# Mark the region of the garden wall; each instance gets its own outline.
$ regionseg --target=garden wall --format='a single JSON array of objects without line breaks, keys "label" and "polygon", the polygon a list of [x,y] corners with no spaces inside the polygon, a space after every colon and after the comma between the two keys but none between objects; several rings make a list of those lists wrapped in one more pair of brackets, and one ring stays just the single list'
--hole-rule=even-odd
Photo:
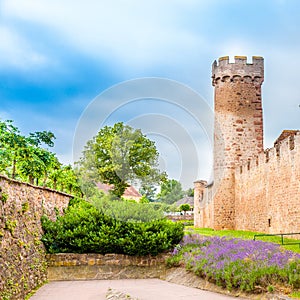
[{"label": "garden wall", "polygon": [[135,279],[158,278],[164,278],[166,274],[166,265],[165,263],[166,255],[159,255],[155,257],[149,256],[138,257],[119,254],[108,254],[104,255],[98,254],[47,254],[48,264],[48,280],[71,280],[114,279]]},{"label": "garden wall", "polygon": [[46,188],[34,186],[29,184],[9,179],[7,177],[0,175],[0,299],[4,300],[13,299],[24,299],[25,295],[27,294],[45,281],[47,277],[47,264],[44,247],[40,240],[42,232],[40,219],[43,214],[48,215],[51,219],[55,219],[57,209],[60,213],[67,205],[72,196]]}]

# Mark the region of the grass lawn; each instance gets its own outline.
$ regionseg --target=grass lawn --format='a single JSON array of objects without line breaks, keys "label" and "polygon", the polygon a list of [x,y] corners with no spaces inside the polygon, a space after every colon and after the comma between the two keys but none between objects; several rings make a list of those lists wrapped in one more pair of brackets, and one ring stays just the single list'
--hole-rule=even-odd
[{"label": "grass lawn", "polygon": [[[208,228],[196,228],[192,226],[186,226],[185,229],[187,232],[191,232],[206,236],[225,236],[244,239],[249,239],[253,240],[255,234],[260,234],[262,233],[248,231],[234,230],[216,230]],[[281,237],[279,236],[267,236],[263,237],[257,237],[256,240],[258,240],[280,244],[281,244]],[[284,248],[295,252],[300,253],[300,244],[295,244],[297,245],[283,245]],[[293,239],[289,238],[284,238],[284,243],[300,243],[300,240]],[[298,237],[300,237],[299,234]]]}]

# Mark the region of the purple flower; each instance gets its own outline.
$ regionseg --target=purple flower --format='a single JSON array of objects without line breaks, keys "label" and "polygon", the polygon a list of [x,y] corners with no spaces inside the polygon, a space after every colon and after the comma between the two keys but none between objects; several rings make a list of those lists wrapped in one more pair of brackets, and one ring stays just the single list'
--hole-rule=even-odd
[{"label": "purple flower", "polygon": [[178,246],[174,250],[172,254],[175,255],[179,253],[183,254],[183,260],[188,268],[195,271],[199,275],[211,279],[218,284],[231,288],[233,286],[248,290],[254,289],[260,279],[266,274],[274,274],[275,279],[279,270],[284,270],[285,278],[289,278],[289,274],[295,274],[299,272],[300,264],[300,255],[291,251],[283,250],[278,244],[262,242],[263,241],[244,240],[235,238],[219,237],[207,237],[194,234],[192,235],[186,235]]}]

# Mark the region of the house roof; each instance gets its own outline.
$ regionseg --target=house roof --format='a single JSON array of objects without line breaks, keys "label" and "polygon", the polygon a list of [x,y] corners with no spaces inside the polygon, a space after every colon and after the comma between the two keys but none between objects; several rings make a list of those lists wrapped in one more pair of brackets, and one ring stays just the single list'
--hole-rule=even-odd
[{"label": "house roof", "polygon": [[[123,195],[123,196],[128,198],[133,197],[142,197],[142,195],[132,186],[128,186],[130,187],[127,187]],[[97,187],[105,193],[108,193],[113,187],[113,185],[105,184],[100,182],[96,184]]]},{"label": "house roof", "polygon": [[127,187],[125,191],[123,196],[128,197],[142,197],[142,195],[132,186],[128,186],[130,187]]},{"label": "house roof", "polygon": [[180,206],[182,204],[188,204],[193,207],[194,205],[194,197],[189,197],[187,196],[181,199],[176,202],[175,203],[176,206]]}]

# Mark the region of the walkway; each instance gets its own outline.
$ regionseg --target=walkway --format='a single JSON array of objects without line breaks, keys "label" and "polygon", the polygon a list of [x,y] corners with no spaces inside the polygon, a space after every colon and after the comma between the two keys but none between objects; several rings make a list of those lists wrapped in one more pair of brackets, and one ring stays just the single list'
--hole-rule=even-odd
[{"label": "walkway", "polygon": [[194,300],[221,300],[232,299],[236,297],[227,296],[201,290],[171,283],[157,279],[141,279],[133,280],[129,279],[127,280],[103,280],[81,281],[56,281],[48,283],[39,289],[36,294],[31,297],[30,300],[101,300],[106,300],[105,296],[109,288],[122,292],[140,300],[181,300],[185,299]]}]

